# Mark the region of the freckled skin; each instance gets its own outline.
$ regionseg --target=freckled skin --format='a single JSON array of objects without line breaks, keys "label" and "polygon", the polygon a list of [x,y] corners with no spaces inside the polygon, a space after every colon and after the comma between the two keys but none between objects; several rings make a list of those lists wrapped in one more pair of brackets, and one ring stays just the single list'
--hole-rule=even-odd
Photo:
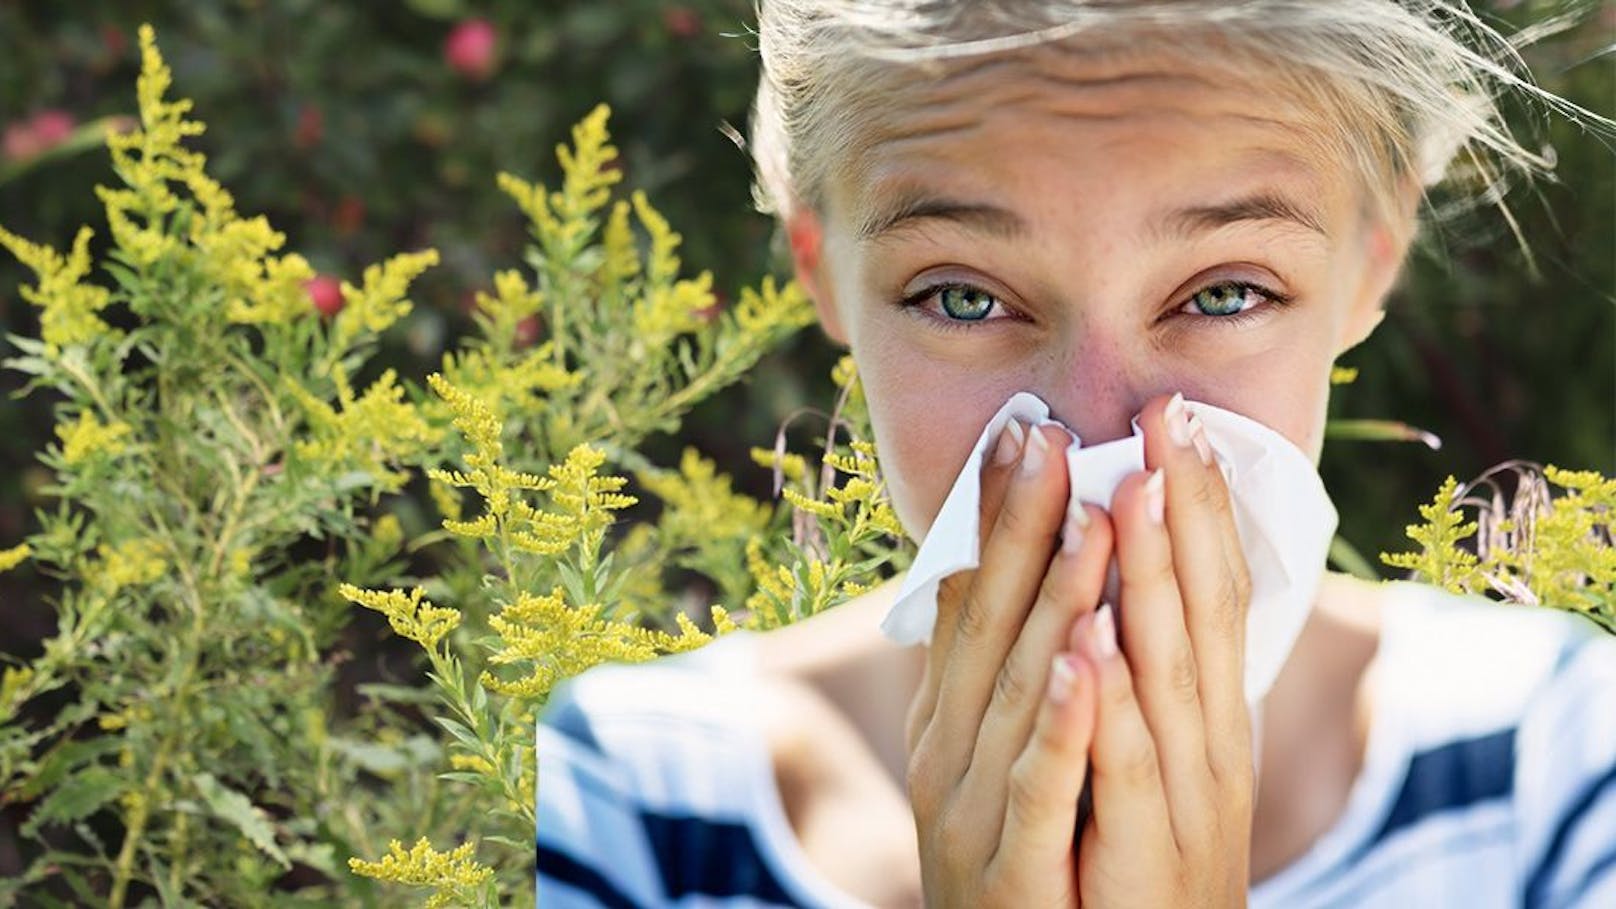
[{"label": "freckled skin", "polygon": [[[984,423],[1014,391],[1032,390],[1089,445],[1128,435],[1130,419],[1151,396],[1174,392],[1250,416],[1280,432],[1317,460],[1334,358],[1371,331],[1401,252],[1372,242],[1358,183],[1344,166],[1320,157],[1306,113],[1262,86],[1193,69],[1193,56],[1094,61],[1055,46],[907,88],[882,112],[881,130],[840,183],[827,187],[818,301],[828,329],[849,342],[867,391],[875,434],[898,516],[913,537],[923,538]],[[1025,223],[1025,234],[1012,240],[937,218],[914,223],[874,240],[860,240],[854,230],[900,181],[938,195],[1009,209]],[[1328,237],[1284,221],[1241,222],[1185,238],[1151,231],[1157,212],[1182,206],[1216,204],[1257,189],[1274,189],[1313,208]],[[935,296],[922,303],[937,320],[894,304],[941,278],[981,286],[1004,304],[983,320],[947,331],[936,323],[946,317]],[[1261,303],[1248,320],[1224,323],[1179,312],[1197,291],[1227,280],[1249,281],[1295,298],[1289,306]]]}]

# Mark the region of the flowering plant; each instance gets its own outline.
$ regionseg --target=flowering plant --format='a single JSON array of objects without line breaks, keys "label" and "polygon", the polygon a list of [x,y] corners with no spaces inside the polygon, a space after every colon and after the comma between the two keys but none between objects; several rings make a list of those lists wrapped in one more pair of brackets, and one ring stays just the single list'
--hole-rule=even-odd
[{"label": "flowering plant", "polygon": [[[432,250],[402,254],[366,270],[361,283],[314,288],[315,272],[262,217],[244,217],[185,140],[202,132],[186,101],[165,98],[172,79],[148,28],[140,31],[139,128],[107,138],[120,186],[99,189],[112,239],[100,263],[111,284],[95,284],[88,227],[65,254],[0,229],[0,243],[37,275],[23,297],[40,309],[41,338],[11,337],[22,354],[5,364],[61,395],[57,444],[43,453],[60,506],[24,544],[0,551],[0,571],[27,565],[59,582],[58,629],[41,656],[0,674],[0,800],[32,806],[24,831],[39,847],[23,876],[0,884],[0,906],[39,886],[113,906],[142,901],[256,904],[271,890],[308,901],[377,904],[381,881],[424,887],[427,905],[497,905],[530,899],[535,785],[532,725],[555,684],[604,660],[641,660],[698,646],[742,623],[765,628],[836,605],[894,562],[896,529],[869,445],[830,433],[825,478],[793,470],[786,503],[761,503],[739,493],[695,450],[667,470],[637,450],[812,319],[798,288],[766,281],[721,311],[708,274],[683,277],[679,236],[640,192],[618,201],[604,106],[584,119],[558,153],[564,178],[555,193],[506,174],[499,183],[531,220],[530,271],[504,270],[477,300],[477,328],[420,387],[371,363],[378,336],[410,311],[409,284],[437,260]],[[364,684],[359,711],[344,710],[337,670],[361,609],[375,610],[425,657],[429,685]],[[391,505],[408,498],[411,482],[424,485],[442,525],[409,541]],[[622,464],[662,511],[621,533],[616,517],[641,501],[607,464]],[[697,617],[676,606],[694,571],[721,599]],[[786,533],[799,507],[819,528],[807,544]],[[779,585],[795,577],[818,579],[805,598]],[[857,392],[847,367],[837,372],[844,400]],[[537,319],[546,331],[536,348],[523,335]],[[858,432],[856,402],[838,425]]]}]

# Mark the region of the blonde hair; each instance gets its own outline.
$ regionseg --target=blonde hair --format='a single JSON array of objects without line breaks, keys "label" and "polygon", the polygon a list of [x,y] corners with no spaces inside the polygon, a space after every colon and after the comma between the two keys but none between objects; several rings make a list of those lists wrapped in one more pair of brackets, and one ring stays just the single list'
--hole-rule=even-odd
[{"label": "blonde hair", "polygon": [[762,66],[750,127],[749,147],[756,171],[754,197],[759,210],[787,218],[801,208],[823,212],[829,176],[856,160],[860,140],[901,76],[934,75],[953,61],[1014,52],[1059,41],[1114,44],[1121,38],[1186,41],[1215,38],[1288,75],[1287,87],[1329,113],[1320,121],[1338,123],[1328,140],[1370,193],[1367,202],[1386,215],[1400,209],[1398,186],[1413,177],[1424,191],[1447,178],[1468,188],[1460,200],[1501,202],[1511,176],[1549,175],[1553,166],[1552,149],[1534,153],[1517,141],[1501,115],[1497,98],[1514,90],[1584,122],[1616,125],[1532,84],[1518,47],[1571,24],[1575,16],[1563,15],[1507,38],[1483,22],[1462,2],[1439,0],[759,0],[757,37]]}]

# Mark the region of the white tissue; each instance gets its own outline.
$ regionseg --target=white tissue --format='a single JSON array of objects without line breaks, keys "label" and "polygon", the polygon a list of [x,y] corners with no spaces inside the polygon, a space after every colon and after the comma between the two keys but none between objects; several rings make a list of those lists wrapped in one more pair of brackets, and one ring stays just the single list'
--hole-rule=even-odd
[{"label": "white tissue", "polygon": [[[1247,626],[1245,690],[1248,703],[1256,704],[1272,685],[1312,607],[1338,517],[1311,460],[1284,436],[1244,416],[1200,402],[1185,402],[1205,426],[1207,438],[1230,489],[1236,526],[1253,587]],[[981,463],[987,449],[1011,417],[1036,426],[1050,423],[1048,405],[1033,393],[1017,392],[987,424],[926,536],[881,629],[898,644],[929,643],[936,616],[938,582],[954,572],[978,568],[980,561],[979,503]],[[1108,509],[1115,488],[1128,474],[1144,469],[1142,432],[1135,421],[1132,436],[1088,447],[1075,440],[1066,452],[1073,497]]]}]

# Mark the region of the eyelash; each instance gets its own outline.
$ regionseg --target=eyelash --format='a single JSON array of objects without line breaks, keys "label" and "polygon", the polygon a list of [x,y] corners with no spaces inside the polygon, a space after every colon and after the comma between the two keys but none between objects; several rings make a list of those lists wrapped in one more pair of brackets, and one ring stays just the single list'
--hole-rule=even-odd
[{"label": "eyelash", "polygon": [[[1191,302],[1195,296],[1205,290],[1221,287],[1233,287],[1245,292],[1253,292],[1265,298],[1269,306],[1284,307],[1293,302],[1294,296],[1278,292],[1256,283],[1238,280],[1226,280],[1206,284],[1187,295],[1168,315],[1179,315],[1201,322],[1214,322],[1230,328],[1240,327],[1253,319],[1262,318],[1264,306],[1258,306],[1228,315],[1220,316],[1184,313],[1179,311]],[[926,287],[899,300],[898,305],[903,309],[917,311],[943,331],[965,331],[976,330],[973,326],[981,322],[998,320],[965,320],[936,315],[922,308],[921,304],[946,290],[958,288],[986,293],[998,301],[1000,306],[1008,309],[996,295],[977,286],[963,282],[944,282]]]}]

